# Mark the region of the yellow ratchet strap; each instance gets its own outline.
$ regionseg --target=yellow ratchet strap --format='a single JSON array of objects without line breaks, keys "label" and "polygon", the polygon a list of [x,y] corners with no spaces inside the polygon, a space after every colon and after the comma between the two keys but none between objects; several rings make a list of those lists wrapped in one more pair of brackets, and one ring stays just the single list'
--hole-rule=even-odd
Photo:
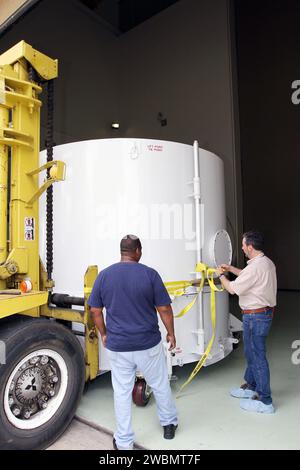
[{"label": "yellow ratchet strap", "polygon": [[[174,318],[178,318],[184,316],[194,305],[200,293],[203,288],[206,276],[207,266],[203,263],[197,263],[195,271],[197,272],[201,272],[202,276],[200,284],[197,293],[191,302],[182,309],[181,312],[174,316]],[[172,282],[166,282],[165,285],[167,290],[169,294],[175,297],[179,297],[185,294],[185,288],[194,285],[189,281],[174,281]]]},{"label": "yellow ratchet strap", "polygon": [[[202,277],[198,292],[195,296],[192,302],[189,303],[180,313],[175,316],[175,318],[181,317],[187,313],[194,305],[203,287],[205,279],[207,279],[210,287],[210,305],[211,313],[212,335],[204,353],[193,370],[189,377],[180,388],[179,393],[190,383],[204,365],[208,357],[215,339],[216,319],[216,305],[215,292],[222,292],[224,288],[219,288],[215,285],[213,275],[217,270],[213,268],[210,268],[203,263],[198,263],[196,267],[196,272],[202,272]],[[170,282],[164,284],[170,294],[176,297],[183,295],[185,287],[192,285],[189,281]]]}]

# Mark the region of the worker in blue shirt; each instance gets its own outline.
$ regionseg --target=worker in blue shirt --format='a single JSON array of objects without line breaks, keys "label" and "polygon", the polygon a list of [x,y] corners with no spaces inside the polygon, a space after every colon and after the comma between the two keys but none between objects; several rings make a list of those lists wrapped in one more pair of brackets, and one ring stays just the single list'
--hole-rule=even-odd
[{"label": "worker in blue shirt", "polygon": [[[169,439],[174,438],[178,421],[176,408],[174,403],[168,378],[167,366],[158,323],[157,310],[167,331],[166,341],[169,345],[169,350],[173,350],[176,344],[173,315],[170,298],[158,272],[147,266],[139,263],[142,253],[141,241],[135,235],[127,235],[120,242],[121,261],[112,265],[100,272],[94,284],[91,295],[88,301],[94,321],[100,333],[103,344],[106,348],[110,362],[117,427],[113,441],[114,448],[120,450],[129,450],[133,448],[134,436],[131,423],[131,410],[132,394],[137,369],[142,373],[146,381],[153,391],[156,401],[159,419],[164,431],[164,438]],[[106,308],[106,324],[103,315],[103,308]]]}]

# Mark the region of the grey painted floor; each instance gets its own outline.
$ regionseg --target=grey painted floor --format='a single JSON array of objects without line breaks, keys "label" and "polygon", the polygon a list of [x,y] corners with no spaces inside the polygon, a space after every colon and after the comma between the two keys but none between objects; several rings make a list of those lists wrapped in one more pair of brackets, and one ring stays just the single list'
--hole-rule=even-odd
[{"label": "grey painted floor", "polygon": [[[228,389],[241,383],[244,368],[243,347],[239,348],[222,361],[207,368],[203,368],[193,381],[176,400],[180,418],[179,427],[174,440],[168,442],[162,438],[162,431],[157,418],[154,399],[144,408],[133,406],[133,424],[136,435],[136,442],[149,449],[300,449],[300,365],[292,365],[291,356],[293,351],[291,347],[293,340],[300,340],[300,293],[289,292],[279,294],[279,303],[268,342],[268,354],[271,372],[271,382],[276,413],[272,415],[262,415],[243,411],[239,407],[239,400],[229,396]],[[82,417],[112,432],[115,427],[112,390],[109,373],[98,378],[90,384],[82,399],[77,414]],[[175,398],[180,385],[192,370],[193,366],[187,365],[182,368],[174,368],[175,373],[178,377],[178,381],[171,384]],[[237,310],[237,306],[233,303],[231,311]]]}]

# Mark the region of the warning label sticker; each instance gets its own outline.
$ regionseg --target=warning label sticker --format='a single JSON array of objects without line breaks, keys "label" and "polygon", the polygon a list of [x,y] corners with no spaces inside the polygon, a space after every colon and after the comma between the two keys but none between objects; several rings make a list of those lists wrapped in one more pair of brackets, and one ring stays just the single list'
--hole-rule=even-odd
[{"label": "warning label sticker", "polygon": [[25,217],[24,221],[25,229],[25,234],[24,236],[26,241],[33,241],[35,238],[35,219],[32,217]]},{"label": "warning label sticker", "polygon": [[163,150],[163,145],[159,144],[149,144],[148,146],[147,144],[148,151],[155,152],[162,152]]}]

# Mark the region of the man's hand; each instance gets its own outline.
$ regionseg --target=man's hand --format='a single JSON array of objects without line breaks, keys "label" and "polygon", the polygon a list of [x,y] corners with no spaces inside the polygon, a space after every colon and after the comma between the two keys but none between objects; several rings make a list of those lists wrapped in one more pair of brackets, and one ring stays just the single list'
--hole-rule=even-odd
[{"label": "man's hand", "polygon": [[169,350],[171,350],[175,348],[176,344],[176,342],[174,330],[174,322],[173,313],[171,305],[168,305],[164,306],[157,306],[156,308],[167,331],[168,332],[166,338],[167,343],[170,343],[170,347]]},{"label": "man's hand", "polygon": [[223,274],[224,274],[223,268],[220,266],[218,266],[216,270],[216,273],[218,277]]},{"label": "man's hand", "polygon": [[231,294],[235,294],[235,293],[231,287],[231,283],[229,279],[224,275],[224,272],[221,266],[219,266],[216,270],[216,272],[220,279],[222,286]]},{"label": "man's hand", "polygon": [[231,265],[225,264],[221,264],[220,267],[221,268],[223,273],[227,272],[231,272]]},{"label": "man's hand", "polygon": [[167,334],[166,339],[167,343],[170,343],[169,351],[173,350],[176,346],[176,339],[174,335],[171,335]]},{"label": "man's hand", "polygon": [[106,326],[104,320],[102,309],[103,308],[99,308],[91,307],[90,311],[94,322],[101,336],[104,347],[105,347],[106,343]]},{"label": "man's hand", "polygon": [[235,276],[239,276],[242,270],[231,265],[225,264],[221,264],[218,268],[222,269],[223,274],[227,272],[229,272],[235,275]]}]

